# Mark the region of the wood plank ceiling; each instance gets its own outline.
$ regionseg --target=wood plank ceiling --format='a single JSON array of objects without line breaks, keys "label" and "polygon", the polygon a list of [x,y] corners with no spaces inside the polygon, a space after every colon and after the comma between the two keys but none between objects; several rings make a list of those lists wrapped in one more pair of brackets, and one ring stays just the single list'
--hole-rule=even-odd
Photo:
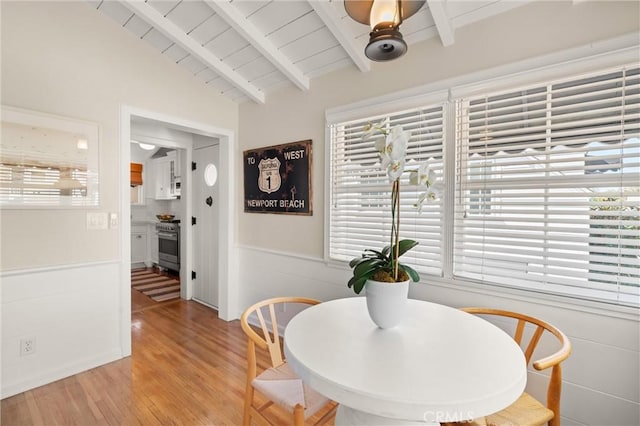
[{"label": "wood plank ceiling", "polygon": [[[178,65],[184,67],[196,77],[236,102],[251,101],[264,104],[269,94],[287,86],[295,86],[302,90],[308,90],[311,79],[341,68],[355,66],[362,72],[370,71],[370,60],[363,55],[368,39],[369,28],[352,20],[345,12],[343,0],[145,0],[86,0],[87,4],[114,20],[138,38],[147,42]],[[433,37],[439,37],[444,49],[455,42],[455,29],[526,4],[526,0],[429,0],[417,13],[402,24],[400,29],[408,46]]]}]

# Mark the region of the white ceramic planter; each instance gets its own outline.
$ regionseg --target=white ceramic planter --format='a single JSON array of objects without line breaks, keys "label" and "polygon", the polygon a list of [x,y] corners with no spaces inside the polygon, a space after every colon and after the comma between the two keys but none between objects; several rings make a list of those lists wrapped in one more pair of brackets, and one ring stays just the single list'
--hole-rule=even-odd
[{"label": "white ceramic planter", "polygon": [[402,282],[392,283],[369,280],[365,283],[366,301],[369,314],[373,322],[380,328],[384,329],[394,327],[402,322],[406,309],[409,285],[409,280]]}]

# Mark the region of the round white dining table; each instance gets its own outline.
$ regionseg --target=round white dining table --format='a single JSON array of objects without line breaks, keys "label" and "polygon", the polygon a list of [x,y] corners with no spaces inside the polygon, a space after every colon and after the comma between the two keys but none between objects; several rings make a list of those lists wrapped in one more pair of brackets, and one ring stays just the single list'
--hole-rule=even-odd
[{"label": "round white dining table", "polygon": [[336,425],[436,424],[448,421],[463,421],[497,412],[514,402],[524,390],[527,374],[524,356],[521,349],[508,334],[484,319],[444,305],[409,299],[404,321],[392,329],[379,329],[369,317],[364,296],[325,302],[308,308],[293,317],[286,327],[284,335],[284,350],[288,362],[301,379],[317,391],[340,404],[336,417]]}]

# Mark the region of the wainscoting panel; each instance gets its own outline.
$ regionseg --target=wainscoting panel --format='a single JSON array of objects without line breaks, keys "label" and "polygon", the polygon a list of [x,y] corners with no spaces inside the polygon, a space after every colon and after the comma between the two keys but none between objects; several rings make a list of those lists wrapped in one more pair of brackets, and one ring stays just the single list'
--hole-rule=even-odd
[{"label": "wainscoting panel", "polygon": [[[8,272],[2,274],[1,326],[2,330],[2,377],[1,397],[5,398],[35,387],[75,374],[122,357],[120,329],[120,269],[118,261],[94,263]],[[35,343],[35,350],[29,354],[21,355],[21,339],[32,339]]]}]

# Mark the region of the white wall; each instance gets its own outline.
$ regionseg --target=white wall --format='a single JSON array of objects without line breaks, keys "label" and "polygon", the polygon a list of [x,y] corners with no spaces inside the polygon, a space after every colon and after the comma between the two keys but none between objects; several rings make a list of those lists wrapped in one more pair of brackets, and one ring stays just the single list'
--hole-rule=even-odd
[{"label": "white wall", "polygon": [[[398,91],[500,67],[511,67],[515,63],[542,55],[555,55],[560,62],[563,50],[581,47],[588,51],[592,43],[639,31],[639,2],[537,2],[455,31],[455,44],[446,48],[436,39],[411,46],[407,55],[391,63],[373,64],[371,73],[363,74],[354,69],[341,70],[313,81],[311,90],[303,93],[294,88],[267,97],[267,105],[242,104],[240,108],[240,151],[305,139],[313,139],[313,203],[315,210],[312,217],[239,213],[240,264],[252,266],[240,269],[241,309],[262,298],[280,295],[296,295],[313,297],[323,300],[352,296],[346,285],[350,272],[346,265],[333,266],[324,262],[325,121],[324,116],[326,110]],[[612,309],[606,305],[573,303],[569,300],[479,286],[451,285],[423,277],[423,282],[411,286],[410,297],[428,300],[453,306],[483,305],[515,310],[541,317],[566,331],[574,346],[574,352],[565,364],[562,415],[564,425],[640,425],[639,344],[640,334],[637,309]],[[528,389],[544,401],[542,375],[531,372]],[[243,171],[239,161],[238,180]],[[237,197],[243,198],[240,186]]]},{"label": "white wall", "polygon": [[[120,191],[128,191],[128,182],[120,182],[120,109],[125,105],[237,132],[238,107],[142,41],[118,27],[117,23],[93,10],[88,2],[23,2],[1,1],[2,71],[2,104],[96,122],[101,125],[100,170],[101,203],[98,209],[34,210],[2,210],[0,221],[1,242],[2,314],[2,397],[112,360],[127,354],[128,329],[126,322],[128,307],[123,304],[126,299],[120,249],[120,229],[86,231],[86,215],[87,211],[122,212]],[[37,353],[21,358],[16,350],[20,338],[33,337],[37,338]]]}]

